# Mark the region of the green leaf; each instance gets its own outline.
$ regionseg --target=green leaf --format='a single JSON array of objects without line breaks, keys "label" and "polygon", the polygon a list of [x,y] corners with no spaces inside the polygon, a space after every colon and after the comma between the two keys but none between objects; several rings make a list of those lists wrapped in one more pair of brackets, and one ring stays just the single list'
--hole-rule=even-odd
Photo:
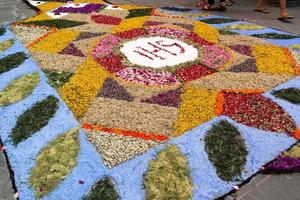
[{"label": "green leaf", "polygon": [[234,22],[238,21],[238,20],[230,18],[208,18],[210,19],[205,19],[201,20],[202,22],[210,24],[218,24],[227,23]]},{"label": "green leaf", "polygon": [[248,153],[246,147],[245,143],[239,131],[232,125],[228,121],[223,120],[217,124],[214,124],[207,134],[205,138],[205,149],[211,162],[215,167],[218,175],[222,180],[227,181],[235,181],[240,179],[238,178],[242,173],[244,169],[246,162],[246,157]]},{"label": "green leaf", "polygon": [[186,8],[172,7],[162,7],[161,9],[173,11],[182,12],[188,12],[192,11],[192,9]]},{"label": "green leaf", "polygon": [[86,22],[73,21],[69,20],[59,19],[55,19],[51,20],[44,20],[38,21],[22,22],[20,23],[27,24],[33,24],[38,26],[42,26],[55,27],[59,29],[67,28],[72,27],[73,27],[81,25],[86,24]]},{"label": "green leaf", "polygon": [[241,35],[239,33],[235,32],[222,29],[220,29],[219,32],[220,34],[225,35]]},{"label": "green leaf", "polygon": [[142,17],[143,16],[150,16],[153,9],[151,8],[146,8],[144,9],[133,9],[129,10],[129,13],[127,17],[126,18]]},{"label": "green leaf", "polygon": [[32,107],[23,113],[18,119],[16,125],[13,129],[11,135],[14,144],[16,145],[21,142],[25,140],[35,133],[48,124],[49,120],[53,117],[57,110],[59,106],[59,102],[57,98],[53,96],[48,96],[47,98],[42,101],[37,103]]},{"label": "green leaf", "polygon": [[27,55],[26,54],[22,52],[18,52],[7,56],[1,59],[0,60],[0,74],[8,71],[19,66],[20,65],[27,59]]},{"label": "green leaf", "polygon": [[296,45],[291,45],[291,47],[293,50],[297,50],[300,51],[300,44],[294,44]]},{"label": "green leaf", "polygon": [[14,44],[14,40],[12,39],[10,39],[3,42],[0,42],[0,53],[5,51],[9,48]]},{"label": "green leaf", "polygon": [[34,89],[36,88],[40,81],[40,78],[38,73],[34,73],[32,74],[28,74],[21,77],[11,82],[5,89],[0,92],[0,107],[15,103],[21,100],[22,100],[31,94]]},{"label": "green leaf", "polygon": [[175,146],[168,146],[167,148],[159,153],[156,160],[150,161],[148,170],[144,176],[144,186],[146,190],[146,200],[168,200],[172,199],[177,200],[188,200],[192,199],[193,185],[190,178],[190,171],[187,163],[187,159],[181,153],[179,149]]},{"label": "green leaf", "polygon": [[47,70],[43,71],[45,72],[48,78],[49,82],[51,86],[57,89],[64,85],[70,78],[73,74],[68,72],[59,72]]},{"label": "green leaf", "polygon": [[36,197],[40,198],[54,190],[59,183],[66,177],[77,164],[77,159],[79,152],[79,129],[75,128],[63,134],[50,143],[41,151],[36,160],[36,165],[31,172],[29,179],[30,185],[34,188]]},{"label": "green leaf", "polygon": [[4,34],[6,31],[7,30],[3,27],[1,27],[0,30],[0,36],[4,35]]},{"label": "green leaf", "polygon": [[294,104],[300,104],[300,89],[296,88],[289,88],[285,89],[282,89],[277,91],[273,91],[272,94],[277,97],[285,100],[290,102]]},{"label": "green leaf", "polygon": [[119,196],[115,189],[115,187],[109,177],[105,177],[104,179],[98,182],[93,186],[91,190],[83,199],[84,200],[115,200],[119,199]]},{"label": "green leaf", "polygon": [[285,34],[271,33],[266,33],[264,34],[254,34],[250,36],[261,38],[270,39],[294,39],[299,37],[297,36]]}]

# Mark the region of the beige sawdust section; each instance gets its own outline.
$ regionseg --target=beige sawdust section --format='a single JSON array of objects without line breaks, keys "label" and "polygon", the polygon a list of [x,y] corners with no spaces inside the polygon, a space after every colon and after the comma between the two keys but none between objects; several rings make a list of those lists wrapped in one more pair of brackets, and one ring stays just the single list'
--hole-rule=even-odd
[{"label": "beige sawdust section", "polygon": [[145,152],[151,148],[156,146],[160,143],[152,140],[145,140],[138,138],[127,136],[118,135],[111,133],[107,133],[100,131],[95,131],[85,130],[87,138],[94,146],[98,153],[100,154],[104,164],[111,168],[128,160],[132,159],[137,156]]},{"label": "beige sawdust section", "polygon": [[106,98],[96,98],[93,102],[88,111],[85,115],[81,120],[81,122],[86,123],[96,124],[112,128],[116,128],[133,131],[145,133],[162,134],[167,135],[171,135],[173,131],[173,124],[177,117],[177,109],[172,107],[161,106],[157,105],[144,103],[135,102],[129,102],[125,101]]},{"label": "beige sawdust section", "polygon": [[248,73],[246,72],[242,73],[224,72],[221,73],[214,73],[213,75],[207,76],[197,80],[191,82],[188,84],[198,88],[216,89],[219,90],[233,90],[262,89],[265,91],[270,89],[292,78],[288,75],[273,75],[261,73]]},{"label": "beige sawdust section", "polygon": [[236,44],[243,45],[250,45],[248,46],[255,44],[270,44],[270,43],[263,39],[258,38],[250,36],[240,35],[221,35],[221,33],[218,37],[220,43],[226,45],[238,45]]},{"label": "beige sawdust section", "polygon": [[40,67],[43,69],[59,71],[74,72],[78,66],[80,66],[86,58],[69,55],[55,54],[39,52],[30,52],[30,53],[34,59],[34,60],[38,62]]}]

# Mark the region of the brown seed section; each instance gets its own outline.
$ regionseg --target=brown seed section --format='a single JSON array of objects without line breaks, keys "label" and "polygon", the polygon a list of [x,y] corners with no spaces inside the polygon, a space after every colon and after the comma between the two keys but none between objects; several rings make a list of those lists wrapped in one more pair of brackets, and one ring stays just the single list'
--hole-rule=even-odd
[{"label": "brown seed section", "polygon": [[190,82],[189,84],[195,87],[201,88],[225,90],[235,90],[259,89],[268,90],[292,78],[288,75],[274,75],[259,73],[240,73],[224,72],[222,73],[216,73],[212,75]]},{"label": "brown seed section", "polygon": [[114,26],[112,25],[108,25],[93,23],[88,23],[90,24],[86,24],[70,28],[66,29],[67,30],[69,29],[80,32],[90,32],[95,33],[104,32],[111,33]]},{"label": "brown seed section", "polygon": [[38,52],[30,52],[30,53],[33,57],[39,64],[39,66],[43,69],[59,71],[74,72],[77,67],[85,60],[85,58],[69,55],[54,54]]},{"label": "brown seed section", "polygon": [[117,128],[121,129],[146,133],[162,134],[167,135],[171,135],[173,131],[173,126],[175,121],[177,117],[177,109],[172,107],[161,106],[157,105],[144,103],[134,102],[130,102],[119,100],[110,99],[102,98],[96,98],[86,114],[81,121],[84,123],[96,124],[109,127],[110,128]]},{"label": "brown seed section", "polygon": [[251,36],[241,35],[223,35],[219,34],[218,38],[219,38],[220,43],[226,45],[237,45],[235,44],[244,45],[262,44],[270,44],[270,43],[263,39],[257,38]]},{"label": "brown seed section", "polygon": [[151,98],[151,97],[167,91],[176,89],[179,87],[177,86],[167,86],[163,87],[157,86],[150,87],[152,86],[147,86],[139,84],[125,83],[127,82],[122,81],[118,81],[119,84],[128,92],[133,96],[136,98],[134,100],[139,102],[142,100],[146,99]]},{"label": "brown seed section", "polygon": [[137,156],[145,152],[151,148],[159,144],[160,143],[155,141],[149,140],[145,140],[129,136],[123,136],[99,131],[95,131],[85,130],[87,138],[94,146],[99,154],[100,154],[103,160],[104,164],[111,168],[128,160],[132,159]]}]

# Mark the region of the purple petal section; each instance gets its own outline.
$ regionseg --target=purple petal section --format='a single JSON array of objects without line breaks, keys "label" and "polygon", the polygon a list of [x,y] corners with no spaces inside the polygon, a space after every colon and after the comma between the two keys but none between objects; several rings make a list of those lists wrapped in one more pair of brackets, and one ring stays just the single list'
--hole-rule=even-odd
[{"label": "purple petal section", "polygon": [[95,37],[104,35],[106,33],[101,33],[103,32],[99,33],[84,32],[81,32],[77,37],[75,40],[76,41],[80,40],[87,39]]},{"label": "purple petal section", "polygon": [[246,61],[240,64],[234,66],[227,71],[231,72],[258,72],[255,59],[247,59]]},{"label": "purple petal section", "polygon": [[249,56],[252,56],[252,50],[250,46],[244,45],[230,45],[232,46],[228,46],[233,50],[239,52],[241,54]]},{"label": "purple petal section", "polygon": [[86,14],[94,12],[101,8],[105,6],[106,5],[100,4],[88,4],[82,7],[60,7],[52,12],[56,14],[57,15],[59,15],[61,13],[86,13]]},{"label": "purple petal section", "polygon": [[267,173],[273,172],[274,173],[283,173],[296,172],[300,172],[300,158],[295,158],[284,156],[279,156],[273,161],[267,165],[266,166],[264,172]]},{"label": "purple petal section", "polygon": [[78,49],[75,45],[76,44],[70,43],[69,43],[67,47],[62,50],[59,54],[73,55],[74,56],[85,57],[85,56],[82,52],[82,51]]},{"label": "purple petal section", "polygon": [[158,104],[164,106],[169,106],[178,108],[180,104],[180,101],[181,89],[175,89],[177,90],[166,91],[168,92],[161,93],[148,99],[141,101],[145,103]]},{"label": "purple petal section", "polygon": [[119,83],[111,78],[108,78],[104,83],[102,88],[99,94],[98,93],[98,97],[111,98],[119,100],[131,101],[134,99],[122,86],[118,84]]}]

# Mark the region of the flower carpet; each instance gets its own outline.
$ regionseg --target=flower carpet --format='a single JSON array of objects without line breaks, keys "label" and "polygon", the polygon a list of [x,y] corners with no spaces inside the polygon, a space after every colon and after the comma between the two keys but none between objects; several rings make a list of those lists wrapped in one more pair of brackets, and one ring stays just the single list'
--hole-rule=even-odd
[{"label": "flower carpet", "polygon": [[2,150],[6,152],[17,193],[21,200],[43,199],[60,200],[92,199],[155,200],[199,200],[214,199],[225,195],[260,171],[267,173],[295,172],[300,170],[300,117],[300,36],[235,19],[205,13],[196,9],[177,7],[154,8],[130,5],[115,5],[99,0],[49,0],[41,1],[29,0],[30,4],[40,12],[34,17],[3,26],[0,30],[0,131]]}]

